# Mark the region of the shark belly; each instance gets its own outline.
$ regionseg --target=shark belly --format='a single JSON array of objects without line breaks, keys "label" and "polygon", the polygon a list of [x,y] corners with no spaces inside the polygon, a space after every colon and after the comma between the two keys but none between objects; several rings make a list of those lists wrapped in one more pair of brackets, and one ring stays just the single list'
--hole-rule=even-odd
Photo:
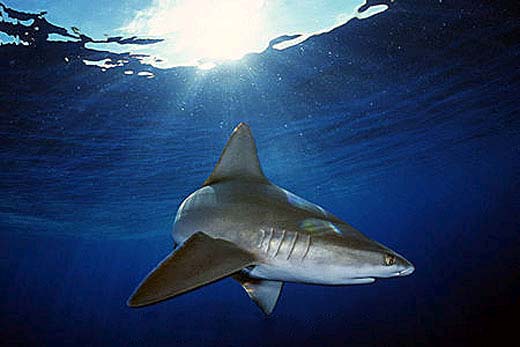
[{"label": "shark belly", "polygon": [[247,274],[253,278],[278,281],[325,285],[339,285],[364,284],[373,283],[376,279],[372,277],[351,277],[338,267],[334,268],[324,268],[320,266],[298,266],[294,264],[289,264],[277,265],[271,264],[269,265],[258,265],[247,271]]}]

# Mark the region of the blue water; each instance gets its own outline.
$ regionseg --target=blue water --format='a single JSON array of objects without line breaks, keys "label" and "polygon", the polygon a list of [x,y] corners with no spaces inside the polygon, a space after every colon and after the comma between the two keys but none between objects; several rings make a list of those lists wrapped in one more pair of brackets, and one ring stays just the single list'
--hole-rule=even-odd
[{"label": "blue water", "polygon": [[[0,340],[2,345],[189,346],[355,346],[474,345],[514,335],[514,322],[506,317],[519,311],[519,167],[520,94],[518,6],[503,3],[396,1],[386,12],[364,20],[356,20],[283,51],[268,50],[207,71],[194,68],[155,69],[128,55],[88,50],[83,43],[49,43],[37,38],[28,46],[0,46],[0,277]],[[154,306],[137,310],[126,308],[125,301],[142,277],[172,249],[171,226],[178,204],[207,178],[233,128],[243,120],[253,129],[265,174],[275,183],[326,208],[368,235],[406,256],[417,268],[412,276],[359,286],[333,287],[287,284],[273,315],[266,319],[237,284],[227,279]],[[104,71],[81,60],[128,59],[128,64]],[[153,73],[153,79],[136,75],[142,71]],[[0,24],[0,31],[13,30]]]}]

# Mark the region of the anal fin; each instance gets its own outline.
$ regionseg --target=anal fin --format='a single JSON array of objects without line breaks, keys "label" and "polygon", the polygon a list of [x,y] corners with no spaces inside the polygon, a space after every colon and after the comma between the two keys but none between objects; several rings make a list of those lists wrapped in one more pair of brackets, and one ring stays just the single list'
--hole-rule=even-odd
[{"label": "anal fin", "polygon": [[257,279],[252,278],[241,272],[232,275],[232,278],[239,282],[249,296],[262,311],[265,315],[270,315],[274,309],[278,301],[283,285],[283,281],[277,281]]}]

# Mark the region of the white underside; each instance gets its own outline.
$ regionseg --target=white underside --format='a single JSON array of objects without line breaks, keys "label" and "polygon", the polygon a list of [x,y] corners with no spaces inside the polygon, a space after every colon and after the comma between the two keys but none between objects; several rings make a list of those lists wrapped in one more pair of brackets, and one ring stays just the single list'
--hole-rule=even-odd
[{"label": "white underside", "polygon": [[289,266],[279,267],[268,265],[260,265],[255,267],[248,272],[248,275],[254,278],[270,280],[293,282],[314,284],[331,285],[341,285],[364,284],[374,283],[375,279],[374,277],[361,276],[355,273],[346,273],[339,268],[328,268],[326,272],[322,269],[312,268],[308,268],[303,271],[301,267],[297,267]]}]

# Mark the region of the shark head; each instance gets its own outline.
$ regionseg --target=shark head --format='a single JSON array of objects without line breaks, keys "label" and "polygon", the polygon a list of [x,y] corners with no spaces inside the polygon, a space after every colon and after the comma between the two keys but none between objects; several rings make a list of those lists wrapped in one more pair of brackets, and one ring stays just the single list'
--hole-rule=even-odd
[{"label": "shark head", "polygon": [[349,247],[342,255],[343,260],[338,263],[343,264],[345,276],[347,279],[355,273],[356,278],[365,279],[387,278],[404,276],[409,275],[414,272],[415,268],[409,261],[399,254],[371,240],[367,240],[367,244],[361,248]]},{"label": "shark head", "polygon": [[306,261],[312,264],[321,271],[328,274],[326,279],[322,273],[321,278],[326,282],[341,284],[371,283],[377,278],[386,278],[410,275],[414,270],[414,266],[404,257],[385,246],[367,237],[351,226],[333,216],[329,215],[329,219],[312,218],[304,220],[301,224],[302,228],[311,232],[312,243]]}]

